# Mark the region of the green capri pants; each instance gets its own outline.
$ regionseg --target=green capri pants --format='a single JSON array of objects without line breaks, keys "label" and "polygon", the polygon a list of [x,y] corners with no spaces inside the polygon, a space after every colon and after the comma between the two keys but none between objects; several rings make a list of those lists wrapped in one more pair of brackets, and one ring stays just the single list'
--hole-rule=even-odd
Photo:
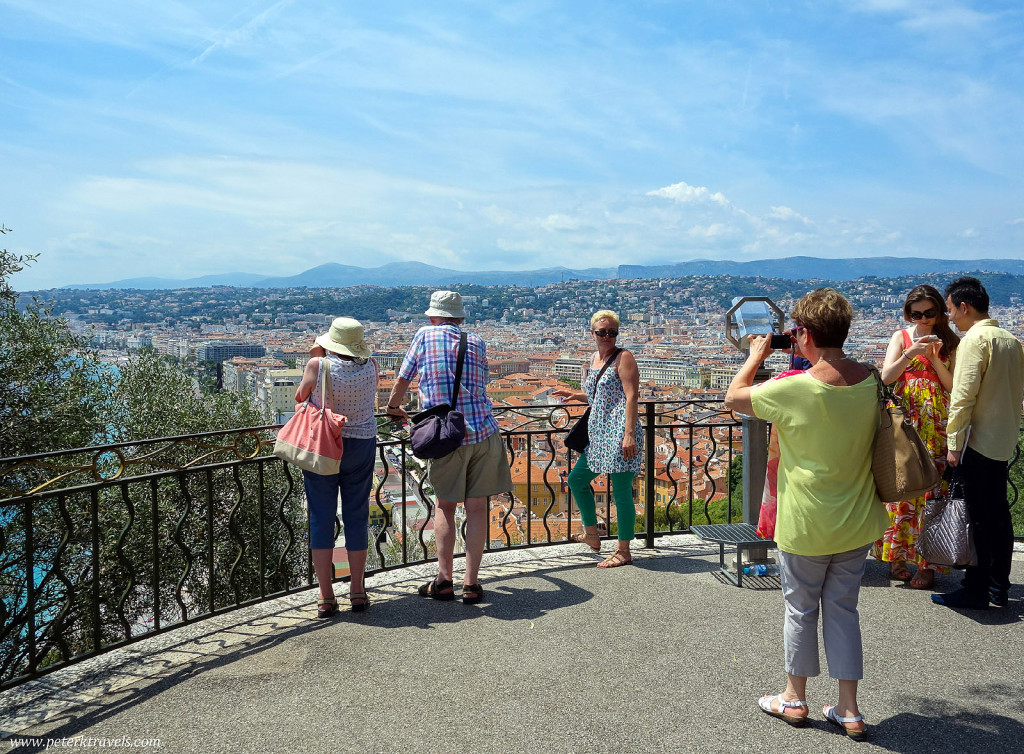
[{"label": "green capri pants", "polygon": [[[617,516],[618,529],[617,538],[621,541],[632,541],[635,536],[635,510],[633,498],[633,486],[634,472],[627,471],[609,474]],[[584,526],[597,526],[597,520],[595,499],[590,484],[600,474],[589,469],[585,451],[579,457],[572,469],[567,480],[580,513]]]}]

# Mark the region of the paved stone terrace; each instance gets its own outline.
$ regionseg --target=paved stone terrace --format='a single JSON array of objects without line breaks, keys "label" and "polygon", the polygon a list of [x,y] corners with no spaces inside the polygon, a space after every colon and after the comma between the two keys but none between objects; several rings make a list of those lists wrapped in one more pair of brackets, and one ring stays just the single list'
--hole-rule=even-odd
[{"label": "paved stone terrace", "polygon": [[[860,601],[867,664],[860,701],[871,728],[871,741],[857,745],[820,719],[820,706],[835,699],[835,683],[822,676],[808,684],[813,722],[804,729],[793,728],[756,710],[756,697],[782,688],[781,600],[777,577],[753,578],[737,589],[717,573],[717,548],[685,535],[660,539],[655,550],[637,548],[635,566],[606,570],[593,567],[599,558],[578,544],[487,556],[482,577],[490,600],[479,607],[421,599],[414,588],[433,573],[427,566],[379,575],[367,582],[375,602],[367,613],[318,622],[312,613],[313,591],[205,621],[58,672],[0,695],[0,729],[12,751],[42,750],[14,744],[14,737],[121,739],[158,738],[165,752],[516,752],[783,752],[787,754],[882,750],[893,752],[1024,752],[1024,587],[1014,586],[1009,607],[970,614],[933,606],[925,592],[890,584],[884,565],[870,561]],[[940,592],[958,586],[958,572],[937,580]],[[1024,582],[1024,553],[1016,553],[1014,582]]]}]

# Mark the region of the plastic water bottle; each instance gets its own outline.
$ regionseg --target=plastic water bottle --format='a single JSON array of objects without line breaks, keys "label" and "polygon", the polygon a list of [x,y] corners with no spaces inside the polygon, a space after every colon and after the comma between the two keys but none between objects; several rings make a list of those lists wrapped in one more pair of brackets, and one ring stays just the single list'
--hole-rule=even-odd
[{"label": "plastic water bottle", "polygon": [[773,563],[771,564],[754,564],[744,567],[744,575],[759,576],[778,575],[778,565]]}]

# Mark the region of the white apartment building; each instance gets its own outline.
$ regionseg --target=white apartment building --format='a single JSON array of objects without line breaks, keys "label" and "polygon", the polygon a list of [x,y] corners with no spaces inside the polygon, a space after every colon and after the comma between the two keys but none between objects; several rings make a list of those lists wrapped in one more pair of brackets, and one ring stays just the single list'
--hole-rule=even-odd
[{"label": "white apartment building", "polygon": [[585,363],[584,359],[573,357],[568,358],[564,357],[560,357],[555,362],[554,367],[556,376],[562,380],[570,380],[582,384],[584,379],[584,367]]},{"label": "white apartment building", "polygon": [[295,391],[302,378],[303,369],[279,369],[277,370],[266,370],[261,381],[257,387],[257,398],[261,406],[266,409],[272,420],[277,421],[285,421],[293,415],[295,404],[294,397]]},{"label": "white apartment building", "polygon": [[681,359],[645,357],[636,358],[639,372],[639,378],[642,383],[652,381],[659,386],[683,386],[689,388],[701,388],[701,376],[697,366],[690,361]]}]

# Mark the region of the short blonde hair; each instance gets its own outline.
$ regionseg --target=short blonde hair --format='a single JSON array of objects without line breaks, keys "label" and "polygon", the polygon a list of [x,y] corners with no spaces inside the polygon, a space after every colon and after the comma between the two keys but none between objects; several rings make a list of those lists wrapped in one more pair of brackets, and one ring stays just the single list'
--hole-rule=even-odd
[{"label": "short blonde hair", "polygon": [[608,319],[612,320],[617,328],[620,327],[620,320],[616,312],[609,310],[597,310],[592,316],[590,320],[590,329],[593,330],[596,324],[603,319]]}]

